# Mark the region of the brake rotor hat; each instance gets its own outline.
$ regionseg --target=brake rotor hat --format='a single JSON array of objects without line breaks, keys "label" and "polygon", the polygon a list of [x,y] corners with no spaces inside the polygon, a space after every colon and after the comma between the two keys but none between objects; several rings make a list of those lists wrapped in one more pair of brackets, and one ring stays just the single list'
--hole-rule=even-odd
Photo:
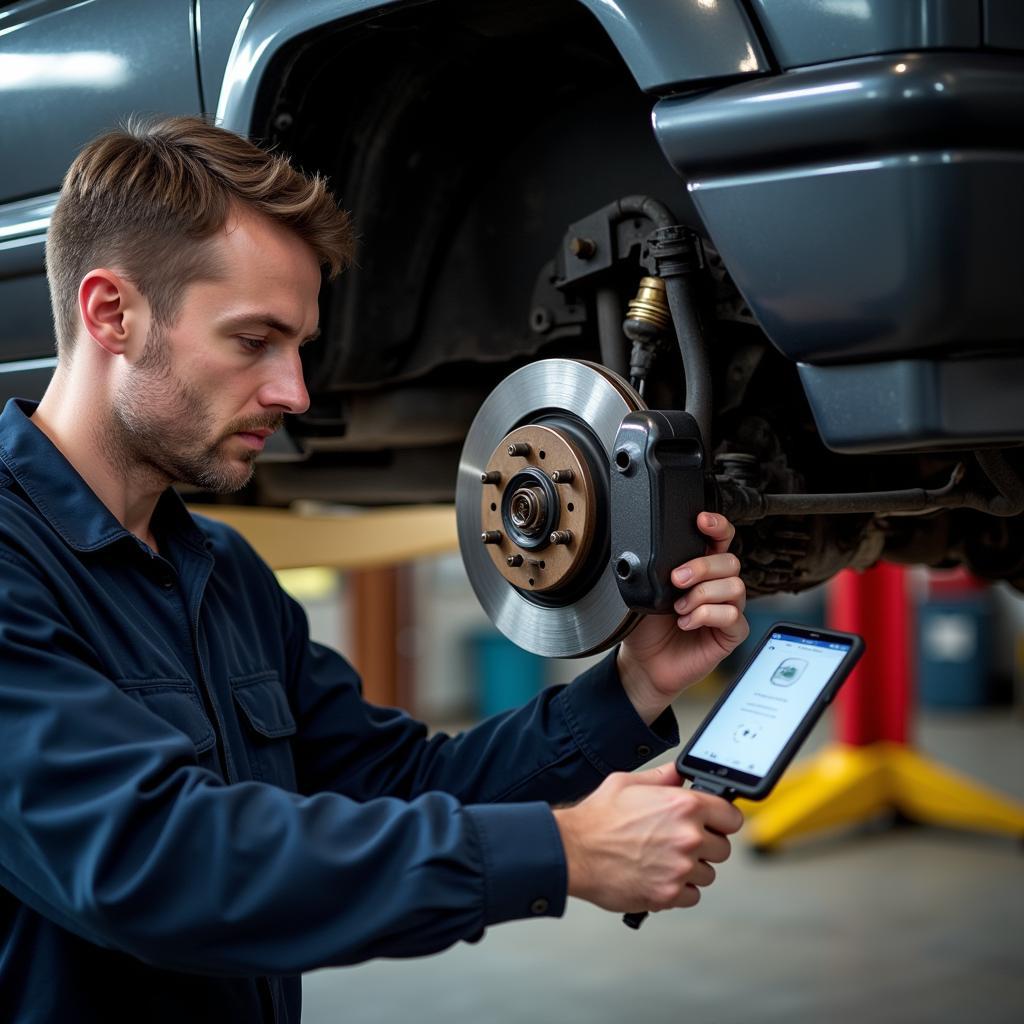
[{"label": "brake rotor hat", "polygon": [[483,403],[468,432],[459,466],[456,496],[457,525],[462,559],[479,602],[498,629],[516,645],[544,657],[575,657],[598,653],[612,646],[632,629],[639,617],[626,606],[619,593],[609,555],[607,489],[611,451],[623,416],[645,405],[628,383],[601,365],[580,361],[551,358],[526,365],[501,382]]}]

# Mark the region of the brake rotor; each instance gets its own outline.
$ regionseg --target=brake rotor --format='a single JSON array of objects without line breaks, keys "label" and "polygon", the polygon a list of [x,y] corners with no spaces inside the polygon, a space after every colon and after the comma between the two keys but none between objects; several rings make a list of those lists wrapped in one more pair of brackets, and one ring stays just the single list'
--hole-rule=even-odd
[{"label": "brake rotor", "polygon": [[487,397],[469,429],[460,461],[456,497],[456,510],[460,548],[470,582],[484,610],[502,633],[522,648],[545,657],[572,657],[593,654],[610,647],[628,633],[639,618],[621,599],[610,559],[609,464],[616,433],[625,414],[646,407],[638,394],[620,377],[599,364],[562,359],[533,362],[511,374]]}]

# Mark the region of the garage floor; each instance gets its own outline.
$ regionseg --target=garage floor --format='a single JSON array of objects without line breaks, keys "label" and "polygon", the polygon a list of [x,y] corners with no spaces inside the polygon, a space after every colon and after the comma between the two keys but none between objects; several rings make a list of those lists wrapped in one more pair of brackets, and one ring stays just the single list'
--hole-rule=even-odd
[{"label": "garage floor", "polygon": [[[572,900],[564,919],[512,923],[493,929],[478,946],[462,945],[437,956],[414,961],[379,961],[354,968],[316,972],[306,977],[304,1024],[392,1024],[401,1020],[421,1024],[545,1024],[550,1021],[619,1024],[691,1021],[703,1024],[841,1024],[845,1022],[1019,1022],[1024,1020],[1024,848],[1019,841],[906,826],[894,829],[870,828],[760,859],[740,845],[697,909],[652,916],[638,934],[629,931],[613,916]],[[981,781],[1024,799],[1024,720],[1005,711],[924,715],[918,726],[920,749]],[[704,708],[691,698],[677,708],[683,735],[698,722]],[[814,740],[819,743],[830,735],[825,723]]]}]

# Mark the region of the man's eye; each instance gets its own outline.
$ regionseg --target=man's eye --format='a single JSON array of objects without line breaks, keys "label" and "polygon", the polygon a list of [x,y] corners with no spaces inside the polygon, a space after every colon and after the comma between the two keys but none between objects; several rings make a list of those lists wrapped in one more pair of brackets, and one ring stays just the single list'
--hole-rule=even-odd
[{"label": "man's eye", "polygon": [[248,351],[253,353],[257,353],[261,351],[266,347],[267,343],[266,339],[262,338],[239,336],[239,339],[243,347]]}]

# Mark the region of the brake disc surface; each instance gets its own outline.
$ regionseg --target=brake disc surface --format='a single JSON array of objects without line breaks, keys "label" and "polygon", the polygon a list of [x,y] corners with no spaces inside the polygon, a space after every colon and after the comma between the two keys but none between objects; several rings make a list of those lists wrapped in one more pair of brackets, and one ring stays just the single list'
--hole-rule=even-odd
[{"label": "brake disc surface", "polygon": [[484,610],[502,633],[520,647],[545,657],[576,657],[603,651],[629,633],[639,617],[622,602],[609,559],[607,493],[610,455],[618,427],[626,413],[645,407],[641,397],[621,378],[598,364],[562,359],[533,362],[509,375],[486,399],[470,427],[460,461],[456,495],[456,510],[460,548],[470,582]]}]

